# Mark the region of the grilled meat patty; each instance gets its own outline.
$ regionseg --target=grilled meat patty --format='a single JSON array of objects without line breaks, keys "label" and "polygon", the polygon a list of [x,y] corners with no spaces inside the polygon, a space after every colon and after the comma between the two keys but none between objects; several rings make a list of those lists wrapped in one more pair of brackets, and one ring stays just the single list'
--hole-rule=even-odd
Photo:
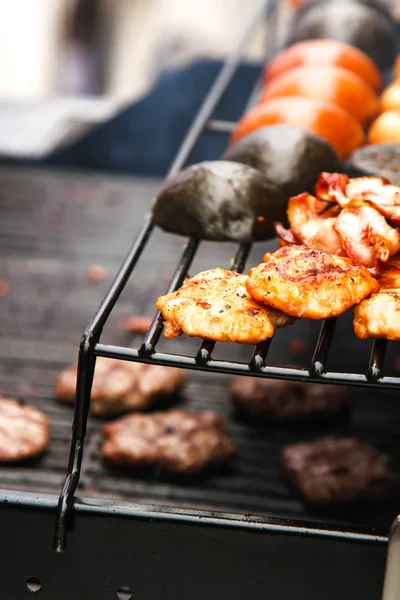
[{"label": "grilled meat patty", "polygon": [[[183,386],[186,380],[183,370],[176,368],[125,361],[101,357],[97,357],[91,396],[90,411],[97,415],[120,414],[125,412],[138,411],[149,408],[157,397],[175,393]],[[78,366],[74,365],[64,370],[59,376],[56,383],[56,397],[63,402],[73,403],[75,399],[75,392]]]},{"label": "grilled meat patty", "polygon": [[332,255],[303,246],[286,246],[271,254],[267,254],[263,257],[264,263],[250,270],[246,285],[247,290],[254,299],[262,304],[271,306],[292,316],[313,319],[323,319],[337,316],[362,300],[378,289],[378,284],[366,267],[356,266],[347,258]]},{"label": "grilled meat patty", "polygon": [[34,457],[40,454],[47,448],[49,441],[49,426],[47,416],[41,411],[29,405],[21,403],[12,399],[0,397],[0,462],[15,462]]},{"label": "grilled meat patty", "polygon": [[246,290],[246,285],[247,276],[232,271],[219,268],[215,268],[203,272],[185,281],[177,291],[158,298],[156,305],[161,312],[165,323],[164,335],[169,338],[181,335],[184,332],[191,336],[196,336],[220,342],[229,341],[252,344],[256,344],[269,338],[274,334],[275,328],[284,326],[293,322],[292,318],[278,310],[261,306],[249,294]]},{"label": "grilled meat patty", "polygon": [[281,458],[284,469],[307,501],[314,504],[341,504],[360,499],[368,499],[383,496],[387,494],[394,479],[390,466],[390,458],[372,446],[356,439],[348,438],[325,437],[315,441],[296,444],[287,447],[283,450]]},{"label": "grilled meat patty", "polygon": [[319,384],[273,379],[246,377],[237,377],[230,387],[229,392],[233,404],[240,412],[258,420],[273,422],[294,421],[312,418],[328,418],[337,414],[348,406],[346,389],[342,386]]},{"label": "grilled meat patty", "polygon": [[130,466],[135,467],[156,466],[166,471],[175,472],[187,472],[198,471],[211,464],[224,462],[236,453],[236,448],[226,435],[226,422],[213,411],[204,411],[196,414],[181,410],[173,410],[144,415],[134,414],[126,416],[106,425],[103,430],[105,438],[101,453],[106,463],[115,466]]}]

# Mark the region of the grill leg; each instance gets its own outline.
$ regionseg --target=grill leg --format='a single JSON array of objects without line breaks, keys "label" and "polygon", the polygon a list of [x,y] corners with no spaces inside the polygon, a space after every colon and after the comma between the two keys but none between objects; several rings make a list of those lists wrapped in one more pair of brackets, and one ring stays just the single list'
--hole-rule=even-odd
[{"label": "grill leg", "polygon": [[82,337],[78,360],[77,383],[74,421],[72,431],[72,440],[67,475],[63,488],[60,495],[57,510],[54,543],[54,547],[57,552],[62,552],[65,548],[69,516],[80,477],[87,420],[96,359],[94,348],[99,336],[95,338],[92,334],[87,334]]},{"label": "grill leg", "polygon": [[382,600],[399,600],[400,596],[400,516],[398,516],[393,523],[390,534],[387,558]]}]

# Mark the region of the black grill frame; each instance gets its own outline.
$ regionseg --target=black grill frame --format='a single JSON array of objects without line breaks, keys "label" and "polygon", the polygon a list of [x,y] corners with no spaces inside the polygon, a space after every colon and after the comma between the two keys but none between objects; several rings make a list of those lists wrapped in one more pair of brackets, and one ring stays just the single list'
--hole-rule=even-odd
[{"label": "black grill frame", "polygon": [[[97,356],[193,369],[212,372],[338,384],[392,388],[400,385],[400,378],[383,376],[383,367],[386,345],[386,340],[375,340],[365,373],[326,372],[325,366],[337,319],[329,319],[322,324],[309,370],[265,364],[271,340],[257,346],[249,363],[212,359],[213,342],[203,341],[195,357],[157,352],[156,346],[162,332],[163,326],[161,315],[157,312],[141,346],[136,349],[120,346],[107,345],[100,343],[102,331],[154,230],[151,215],[148,215],[137,237],[100,306],[83,334],[79,348],[76,402],[70,456],[67,475],[58,503],[54,541],[56,551],[61,552],[65,549],[67,531],[69,527],[69,516],[80,477],[92,382]],[[199,110],[172,164],[167,177],[174,175],[186,165],[195,146],[203,132],[207,130],[224,133],[232,131],[234,123],[212,120],[213,115],[222,96],[228,87],[244,53],[261,21],[266,24],[270,49],[277,49],[274,38],[278,0],[263,0],[252,16],[239,43],[227,60]],[[182,284],[201,241],[194,239],[188,239],[166,293],[172,292]],[[251,249],[251,244],[240,244],[230,269],[242,272]],[[258,91],[257,85],[249,100],[249,106],[253,103]]]}]

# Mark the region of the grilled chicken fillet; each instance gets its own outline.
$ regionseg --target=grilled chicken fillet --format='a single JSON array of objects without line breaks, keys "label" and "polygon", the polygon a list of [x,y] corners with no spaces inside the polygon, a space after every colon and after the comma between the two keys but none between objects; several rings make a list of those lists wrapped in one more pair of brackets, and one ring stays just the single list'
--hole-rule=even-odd
[{"label": "grilled chicken fillet", "polygon": [[158,298],[156,305],[161,312],[165,323],[164,335],[169,338],[181,335],[184,331],[190,336],[196,336],[220,342],[232,341],[241,343],[256,344],[269,338],[274,334],[275,328],[284,326],[293,322],[292,318],[278,310],[268,307],[262,306],[250,296],[246,289],[247,276],[219,268],[215,268],[203,272],[185,281],[181,288],[174,292]]},{"label": "grilled chicken fillet", "polygon": [[354,265],[349,259],[310,249],[304,246],[285,246],[274,253],[264,255],[264,263],[250,270],[246,286],[249,294],[262,304],[274,307],[294,317],[313,319],[322,319],[337,316],[379,289],[378,283],[366,268]]}]

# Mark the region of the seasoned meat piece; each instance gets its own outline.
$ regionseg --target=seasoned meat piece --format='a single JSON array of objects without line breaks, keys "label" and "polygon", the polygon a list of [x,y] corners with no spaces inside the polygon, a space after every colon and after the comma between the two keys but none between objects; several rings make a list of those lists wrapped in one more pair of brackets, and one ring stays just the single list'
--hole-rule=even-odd
[{"label": "seasoned meat piece", "polygon": [[377,338],[382,338],[397,342],[400,342],[400,289],[396,290],[382,290],[365,300],[355,307],[353,323],[356,336],[360,339]]},{"label": "seasoned meat piece", "polygon": [[337,217],[335,227],[342,240],[343,249],[348,257],[357,265],[362,265],[370,269],[374,275],[379,274],[382,264],[388,261],[400,248],[400,233],[388,224],[385,218],[374,208],[367,205],[359,207],[343,209]]},{"label": "seasoned meat piece", "polygon": [[325,437],[312,442],[295,444],[285,448],[282,453],[282,463],[285,470],[306,499],[312,504],[342,504],[359,499],[368,499],[386,495],[394,478],[390,468],[389,456],[381,453],[372,446],[356,439],[346,438]]},{"label": "seasoned meat piece", "polygon": [[334,416],[344,409],[347,405],[346,391],[344,387],[340,386],[308,383],[261,378],[255,378],[243,376],[236,379],[230,387],[230,394],[233,404],[242,412],[258,420],[273,422],[293,421],[316,417],[320,418]]},{"label": "seasoned meat piece", "polygon": [[18,461],[34,457],[42,453],[48,445],[49,441],[49,426],[47,416],[39,410],[29,405],[20,403],[11,399],[0,397],[0,462],[11,462]]},{"label": "seasoned meat piece", "polygon": [[266,254],[263,258],[265,262],[250,270],[246,285],[248,293],[257,301],[283,311],[292,316],[313,319],[322,319],[337,316],[378,289],[378,283],[366,268],[354,265],[349,259],[310,249],[305,246],[286,246],[271,254]]},{"label": "seasoned meat piece", "polygon": [[333,254],[340,254],[342,249],[342,241],[335,227],[337,216],[341,209],[336,205],[330,205],[326,202],[322,201],[307,193],[304,193],[289,199],[287,214],[292,233],[303,244],[311,248]]},{"label": "seasoned meat piece", "polygon": [[105,438],[101,453],[104,459],[108,464],[116,466],[131,466],[135,467],[156,466],[164,470],[174,472],[191,472],[200,470],[211,464],[224,462],[236,453],[236,448],[226,436],[226,425],[223,419],[211,411],[206,411],[195,414],[180,410],[176,410],[143,415],[136,414],[126,416],[106,425],[103,430]]},{"label": "seasoned meat piece", "polygon": [[[185,375],[181,369],[119,360],[102,357],[97,357],[96,366],[91,395],[90,409],[93,414],[100,415],[117,414],[146,409],[150,406],[156,397],[172,394],[178,391],[185,384]],[[57,378],[56,387],[56,396],[59,400],[71,403],[75,402],[75,393],[77,373],[77,366],[73,365],[64,370]]]},{"label": "seasoned meat piece", "polygon": [[362,177],[349,179],[345,174],[329,173],[321,173],[317,182],[315,190],[318,197],[339,204],[342,208],[346,207],[351,203],[363,201],[369,204],[376,209],[386,218],[396,226],[400,225],[400,187],[393,185],[386,179],[379,177]]},{"label": "seasoned meat piece", "polygon": [[274,334],[275,328],[291,324],[294,320],[281,312],[270,308],[265,308],[253,300],[246,290],[245,284],[248,277],[228,270],[215,268],[200,273],[184,282],[181,288],[174,292],[158,298],[156,305],[161,312],[165,322],[164,336],[171,338],[180,335],[184,332],[191,336],[196,336],[221,342],[229,341],[252,344],[256,344],[269,338]]},{"label": "seasoned meat piece", "polygon": [[355,334],[359,339],[378,338],[387,339],[393,341],[400,342],[400,268],[393,266],[387,270],[379,280],[380,290],[369,298],[363,301],[354,308],[354,315],[353,322]]}]

